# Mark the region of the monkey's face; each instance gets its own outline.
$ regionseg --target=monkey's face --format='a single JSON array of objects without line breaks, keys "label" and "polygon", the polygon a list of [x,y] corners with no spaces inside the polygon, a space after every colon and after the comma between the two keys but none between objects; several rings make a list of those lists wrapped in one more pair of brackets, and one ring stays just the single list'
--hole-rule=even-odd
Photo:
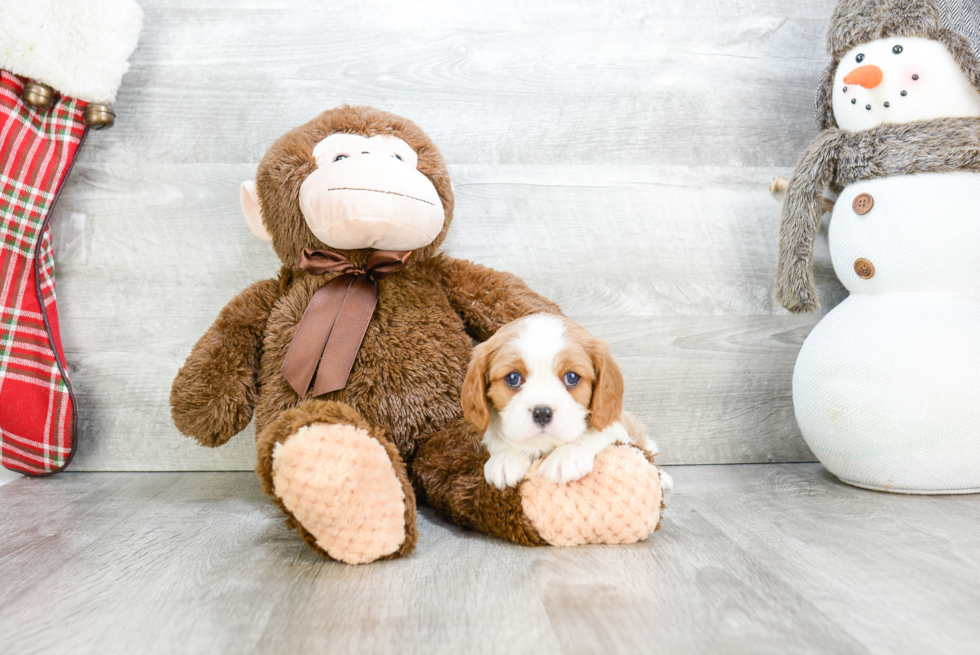
[{"label": "monkey's face", "polygon": [[430,256],[442,241],[452,216],[453,196],[444,160],[427,136],[410,121],[369,107],[343,107],[330,111],[279,138],[260,164],[257,182],[243,183],[240,201],[253,234],[271,241],[285,263],[294,264],[303,248],[331,248],[359,261],[371,250],[413,250],[412,262]]},{"label": "monkey's face", "polygon": [[375,136],[367,138],[358,134],[331,134],[312,149],[317,168],[301,185],[299,199],[301,211],[310,230],[320,241],[333,248],[348,250],[366,248],[389,250],[413,250],[430,244],[440,233],[444,220],[444,211],[436,189],[427,177],[417,170],[418,155],[404,140],[393,136]]}]

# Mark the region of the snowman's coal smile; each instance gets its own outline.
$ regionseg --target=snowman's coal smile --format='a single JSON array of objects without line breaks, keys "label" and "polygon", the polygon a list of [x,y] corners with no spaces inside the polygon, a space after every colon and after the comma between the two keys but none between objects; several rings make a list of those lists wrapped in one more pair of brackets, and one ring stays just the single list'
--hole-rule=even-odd
[{"label": "snowman's coal smile", "polygon": [[[908,97],[908,91],[903,89],[900,93],[900,97]],[[884,108],[888,108],[892,105],[890,101],[886,101],[882,104]],[[857,105],[857,98],[851,98],[851,105]],[[871,104],[867,104],[864,108],[869,111],[873,108]],[[846,86],[842,88],[842,93],[848,93],[848,87]],[[912,80],[918,80],[920,76],[916,74],[912,76]]]}]

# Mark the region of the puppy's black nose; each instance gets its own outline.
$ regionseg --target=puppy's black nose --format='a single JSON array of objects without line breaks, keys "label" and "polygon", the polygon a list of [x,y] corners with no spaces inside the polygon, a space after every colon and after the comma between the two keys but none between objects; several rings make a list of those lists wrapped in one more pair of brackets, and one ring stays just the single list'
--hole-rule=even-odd
[{"label": "puppy's black nose", "polygon": [[553,411],[550,407],[544,406],[537,406],[532,411],[532,417],[535,423],[542,427],[546,426],[551,420],[553,415]]}]

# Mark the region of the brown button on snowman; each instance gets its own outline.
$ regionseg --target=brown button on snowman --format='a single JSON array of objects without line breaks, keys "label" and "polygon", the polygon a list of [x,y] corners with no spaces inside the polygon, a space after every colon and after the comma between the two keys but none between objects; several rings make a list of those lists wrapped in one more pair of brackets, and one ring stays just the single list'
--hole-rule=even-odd
[{"label": "brown button on snowman", "polygon": [[828,35],[832,61],[817,95],[818,121],[824,130],[808,148],[789,183],[782,215],[777,299],[792,312],[813,311],[818,305],[812,271],[813,246],[828,191],[837,194],[828,236],[834,271],[850,294],[814,328],[800,351],[793,377],[794,410],[803,436],[822,463],[843,481],[866,488],[913,493],[964,493],[980,491],[980,256],[980,156],[980,110],[980,64],[964,37],[943,27],[935,1],[840,0],[835,9]]}]

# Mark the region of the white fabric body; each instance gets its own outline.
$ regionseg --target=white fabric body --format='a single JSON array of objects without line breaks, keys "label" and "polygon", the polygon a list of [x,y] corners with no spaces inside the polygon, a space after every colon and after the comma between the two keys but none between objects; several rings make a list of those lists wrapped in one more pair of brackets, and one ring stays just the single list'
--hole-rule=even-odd
[{"label": "white fabric body", "polygon": [[136,47],[143,20],[143,11],[133,0],[0,0],[0,68],[48,85],[64,95],[84,101],[112,104],[123,75],[129,69],[128,58]]},{"label": "white fabric body", "polygon": [[[889,37],[857,46],[843,56],[837,70],[832,97],[835,120],[842,129],[853,131],[868,129],[884,123],[898,123],[947,117],[980,117],[980,94],[971,84],[963,71],[943,43],[918,37]],[[846,76],[862,66],[877,66],[883,74],[880,84],[871,89],[843,82]],[[896,54],[892,51],[895,46],[901,46],[901,52]],[[857,61],[858,55],[864,55],[861,62]]]},{"label": "white fabric body", "polygon": [[[948,493],[980,491],[980,174],[956,172],[885,178],[856,183],[846,188],[838,199],[829,231],[831,256],[838,275],[851,294],[812,330],[799,355],[793,377],[794,408],[803,436],[822,463],[845,482],[870,488],[915,493]],[[855,196],[868,192],[874,199],[872,211],[860,216],[851,208]],[[855,258],[869,259],[876,271],[871,279],[861,279],[853,269]]]}]

